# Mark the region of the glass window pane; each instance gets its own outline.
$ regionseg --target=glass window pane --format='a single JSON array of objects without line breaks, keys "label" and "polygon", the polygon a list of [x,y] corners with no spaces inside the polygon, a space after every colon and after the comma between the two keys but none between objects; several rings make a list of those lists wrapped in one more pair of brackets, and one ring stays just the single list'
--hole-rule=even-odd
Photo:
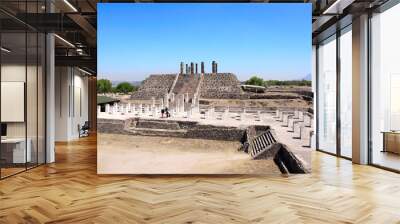
[{"label": "glass window pane", "polygon": [[37,50],[38,42],[38,37],[36,32],[28,32],[27,35],[27,80],[26,84],[27,92],[26,97],[27,109],[27,138],[28,148],[31,152],[30,155],[30,159],[27,164],[28,168],[33,167],[37,165],[37,160],[38,156],[37,151],[38,150],[37,143],[38,122],[37,117],[37,105],[38,91],[37,85],[38,73],[38,69],[37,65],[38,61],[38,48]]},{"label": "glass window pane", "polygon": [[349,28],[343,31],[340,40],[340,110],[341,132],[341,155],[347,157],[352,158],[352,37],[351,26]]},{"label": "glass window pane", "polygon": [[38,44],[38,79],[37,77],[38,85],[38,164],[42,164],[45,163],[45,60],[46,56],[45,51],[45,35],[39,32],[38,39],[39,37]]},{"label": "glass window pane", "polygon": [[26,75],[26,32],[21,32],[19,33],[1,33],[1,47],[8,50],[1,50],[2,55],[1,60],[1,108],[0,106],[1,114],[2,134],[1,145],[1,155],[2,177],[8,176],[25,170],[26,161],[30,162],[30,150],[26,151],[26,130],[25,107]]},{"label": "glass window pane", "polygon": [[398,32],[398,21],[400,21],[400,3],[384,12],[373,16],[371,21],[372,43],[372,63],[371,86],[371,119],[372,123],[371,128],[372,136],[372,163],[393,169],[400,170],[400,120],[399,101],[398,96],[400,96],[400,65],[398,56],[400,51],[400,32]]},{"label": "glass window pane", "polygon": [[335,35],[319,46],[318,51],[318,116],[319,114],[318,121],[319,128],[318,131],[318,146],[320,150],[326,151],[332,153],[336,153],[336,42]]}]

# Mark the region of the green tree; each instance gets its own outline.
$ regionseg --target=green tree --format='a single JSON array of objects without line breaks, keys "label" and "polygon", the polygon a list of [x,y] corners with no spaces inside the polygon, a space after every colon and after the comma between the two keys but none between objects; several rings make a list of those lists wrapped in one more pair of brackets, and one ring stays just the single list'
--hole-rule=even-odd
[{"label": "green tree", "polygon": [[123,93],[125,94],[133,91],[134,89],[134,87],[128,82],[122,82],[118,84],[115,89],[117,90],[115,91],[119,93]]},{"label": "green tree", "polygon": [[311,81],[305,80],[282,80],[284,81],[278,80],[266,80],[265,82],[265,86],[311,86]]},{"label": "green tree", "polygon": [[110,80],[104,79],[99,79],[101,80],[97,80],[97,92],[100,93],[107,93],[112,92],[112,84]]},{"label": "green tree", "polygon": [[264,81],[263,79],[256,76],[252,76],[250,79],[245,82],[245,84],[250,85],[264,86]]}]

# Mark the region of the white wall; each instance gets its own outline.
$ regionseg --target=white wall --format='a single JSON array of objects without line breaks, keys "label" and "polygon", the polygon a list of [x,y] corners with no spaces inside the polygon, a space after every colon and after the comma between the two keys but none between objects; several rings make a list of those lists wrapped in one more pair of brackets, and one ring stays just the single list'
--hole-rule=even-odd
[{"label": "white wall", "polygon": [[55,141],[67,141],[79,138],[78,125],[82,126],[88,119],[88,78],[82,75],[85,75],[75,68],[69,67],[56,67],[56,80],[55,84],[56,88],[55,95]]}]

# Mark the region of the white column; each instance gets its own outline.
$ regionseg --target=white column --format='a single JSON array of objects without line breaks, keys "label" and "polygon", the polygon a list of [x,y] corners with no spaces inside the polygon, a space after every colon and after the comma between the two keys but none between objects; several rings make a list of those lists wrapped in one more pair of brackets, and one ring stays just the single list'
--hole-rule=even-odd
[{"label": "white column", "polygon": [[115,116],[118,112],[118,104],[114,104],[113,107],[113,112],[112,112]]},{"label": "white column", "polygon": [[106,104],[105,107],[105,111],[107,114],[111,113],[110,106],[110,104]]},{"label": "white column", "polygon": [[138,111],[138,115],[140,116],[142,114],[143,106],[142,104],[139,104]]},{"label": "white column", "polygon": [[132,113],[135,113],[136,111],[136,104],[133,103],[131,106]]},{"label": "white column", "polygon": [[164,98],[163,105],[163,107],[165,103],[165,107],[169,107],[169,95],[167,92]]},{"label": "white column", "polygon": [[190,118],[191,116],[191,109],[190,109],[188,110],[187,110],[186,114],[187,118]]},{"label": "white column", "polygon": [[[55,139],[55,42],[53,33],[46,34],[46,59],[47,65],[46,70],[47,68],[46,75],[46,89],[47,87],[46,96],[46,163],[51,163],[55,161],[55,143],[54,145]],[[52,4],[48,3],[48,7],[52,10]]]},{"label": "white column", "polygon": [[184,111],[185,105],[185,98],[184,100],[185,96],[186,95],[182,94],[180,96],[181,103],[180,104],[180,112],[182,113],[186,111]]},{"label": "white column", "polygon": [[128,109],[127,104],[121,104],[121,109],[123,114],[127,114],[128,113]]}]

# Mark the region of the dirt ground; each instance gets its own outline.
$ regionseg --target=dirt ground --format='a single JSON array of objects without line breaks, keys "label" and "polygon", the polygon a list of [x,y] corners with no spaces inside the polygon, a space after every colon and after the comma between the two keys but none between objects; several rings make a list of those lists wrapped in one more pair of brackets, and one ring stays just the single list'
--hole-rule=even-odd
[{"label": "dirt ground", "polygon": [[248,154],[238,151],[239,143],[237,142],[179,138],[139,136],[111,134],[98,134],[97,142],[98,168],[98,174],[245,174],[268,175],[281,175],[279,170],[272,160],[252,160]]}]

